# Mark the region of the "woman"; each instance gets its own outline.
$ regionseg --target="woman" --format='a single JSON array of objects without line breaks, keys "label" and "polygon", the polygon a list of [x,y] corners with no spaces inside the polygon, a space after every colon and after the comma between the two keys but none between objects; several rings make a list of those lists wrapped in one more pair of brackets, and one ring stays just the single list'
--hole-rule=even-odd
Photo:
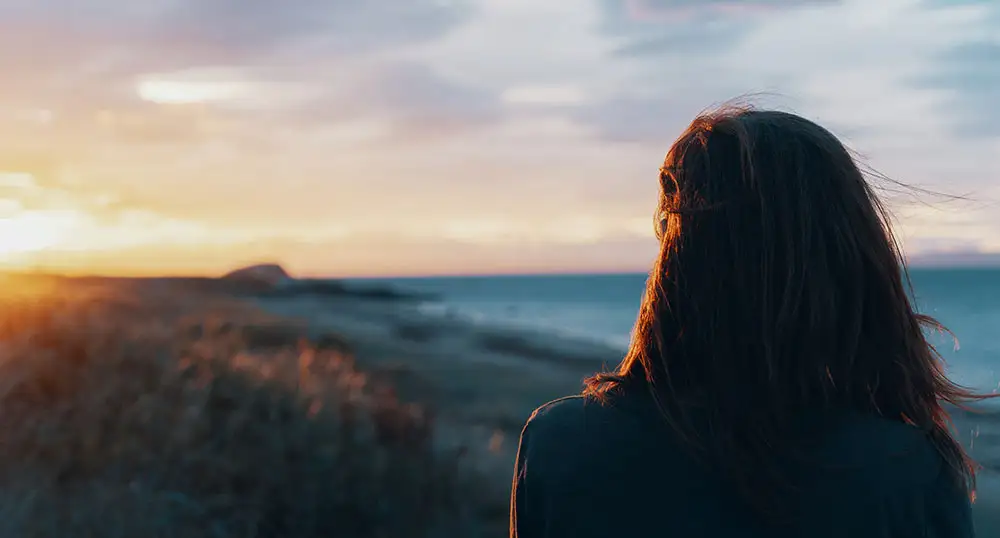
[{"label": "woman", "polygon": [[788,113],[729,108],[696,118],[669,151],[661,170],[658,233],[662,247],[649,279],[630,348],[618,370],[588,379],[585,393],[546,404],[532,415],[522,433],[512,493],[511,534],[519,538],[592,537],[963,537],[974,536],[970,512],[976,466],[952,435],[944,405],[984,399],[949,381],[922,328],[942,328],[931,319],[916,313],[908,296],[903,266],[885,211],[845,147],[828,130]]}]

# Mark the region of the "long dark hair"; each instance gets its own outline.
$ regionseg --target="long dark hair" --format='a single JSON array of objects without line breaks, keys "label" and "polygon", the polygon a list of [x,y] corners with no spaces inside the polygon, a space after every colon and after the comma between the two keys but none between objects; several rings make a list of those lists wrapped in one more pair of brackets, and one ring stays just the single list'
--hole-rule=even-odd
[{"label": "long dark hair", "polygon": [[[847,149],[829,131],[794,114],[729,106],[697,117],[669,150],[659,177],[661,189],[657,227],[661,240],[660,254],[652,269],[629,350],[617,371],[588,379],[586,392],[599,398],[627,385],[649,388],[668,425],[691,449],[725,469],[759,508],[780,510],[781,494],[795,488],[783,479],[776,465],[794,449],[786,434],[794,422],[813,412],[844,409],[869,413],[912,424],[926,432],[948,464],[955,480],[974,494],[976,466],[952,434],[945,402],[957,405],[993,396],[978,395],[947,379],[940,358],[922,331],[926,328],[945,330],[938,322],[914,311],[904,265],[886,210]],[[710,436],[692,424],[694,410],[713,424]]]}]

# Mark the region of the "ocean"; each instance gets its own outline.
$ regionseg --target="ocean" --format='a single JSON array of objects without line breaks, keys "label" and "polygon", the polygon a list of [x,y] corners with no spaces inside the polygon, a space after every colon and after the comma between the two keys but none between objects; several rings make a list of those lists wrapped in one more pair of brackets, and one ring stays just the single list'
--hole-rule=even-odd
[{"label": "ocean", "polygon": [[[566,336],[608,344],[623,349],[627,346],[645,283],[646,274],[622,274],[403,278],[378,280],[398,288],[435,294],[440,300],[427,302],[422,308],[429,314],[465,317],[474,323],[558,332]],[[956,382],[981,391],[995,391],[1000,384],[1000,269],[911,269],[911,275],[918,310],[936,318],[954,333],[960,344],[957,349],[949,336],[932,334],[932,339],[946,361],[948,375]]]}]

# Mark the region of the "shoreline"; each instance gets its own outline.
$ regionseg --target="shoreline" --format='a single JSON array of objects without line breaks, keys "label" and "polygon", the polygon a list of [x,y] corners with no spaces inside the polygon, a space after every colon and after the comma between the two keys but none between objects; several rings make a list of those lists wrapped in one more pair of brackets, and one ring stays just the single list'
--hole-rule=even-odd
[{"label": "shoreline", "polygon": [[[355,347],[363,362],[376,366],[405,363],[407,367],[432,370],[446,364],[464,370],[464,366],[509,369],[523,368],[533,375],[528,385],[550,393],[551,397],[537,401],[522,417],[526,419],[531,410],[549,400],[579,391],[584,378],[605,368],[614,368],[625,352],[609,344],[565,334],[472,320],[459,316],[445,316],[424,313],[416,302],[370,301],[363,298],[338,298],[299,296],[294,298],[257,296],[252,301],[269,314],[302,320],[316,335],[331,331],[340,334]],[[986,469],[1000,474],[1000,402],[989,402],[971,411],[950,407],[949,411],[961,440],[975,452],[984,445],[997,448],[996,456],[991,455],[983,462]],[[553,392],[562,387],[564,392]]]},{"label": "shoreline", "polygon": [[[315,345],[332,345],[353,357],[361,372],[391,384],[400,399],[427,407],[434,415],[442,449],[463,448],[469,462],[486,475],[498,493],[509,487],[520,429],[532,411],[547,401],[580,391],[583,379],[604,368],[616,366],[623,354],[619,349],[557,334],[474,322],[461,317],[430,315],[420,309],[420,301],[390,293],[361,294],[341,291],[333,293],[261,293],[261,289],[247,290],[220,279],[64,279],[54,284],[89,293],[92,286],[97,297],[112,297],[130,311],[157,305],[165,321],[206,312],[214,302],[225,303],[242,312],[257,312],[303,330]],[[979,477],[979,499],[974,508],[980,536],[1000,536],[1000,411],[986,409],[983,415],[952,409],[957,435],[984,468]],[[265,346],[293,347],[296,337],[286,332],[263,336]],[[225,313],[214,318],[224,324],[228,319]]]},{"label": "shoreline", "polygon": [[[271,314],[304,320],[316,334],[333,331],[350,342],[362,368],[394,372],[393,381],[405,395],[428,403],[456,429],[475,432],[464,440],[489,444],[491,449],[481,451],[482,465],[502,483],[508,481],[521,427],[531,412],[541,404],[564,395],[578,393],[583,379],[605,367],[614,367],[623,356],[620,350],[567,336],[471,321],[459,317],[429,315],[410,303],[374,302],[356,298],[340,299],[298,297],[293,299],[256,297],[253,302]],[[980,536],[1000,536],[1000,470],[1000,411],[989,405],[979,413],[949,409],[959,438],[983,468],[977,478],[978,500],[974,508]]]}]

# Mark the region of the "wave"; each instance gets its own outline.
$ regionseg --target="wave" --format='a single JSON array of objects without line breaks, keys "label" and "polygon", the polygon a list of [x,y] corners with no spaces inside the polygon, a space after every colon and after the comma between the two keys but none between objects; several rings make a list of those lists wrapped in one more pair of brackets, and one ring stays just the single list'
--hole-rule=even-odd
[{"label": "wave", "polygon": [[509,316],[496,315],[485,311],[467,307],[460,307],[441,300],[423,301],[416,306],[422,315],[433,318],[464,322],[482,329],[492,329],[506,333],[514,331],[527,335],[541,335],[550,336],[562,342],[570,341],[582,344],[590,344],[624,353],[629,344],[629,336],[619,337],[608,335],[600,335],[577,328],[572,328],[529,316],[522,316],[520,311],[507,309]]}]

